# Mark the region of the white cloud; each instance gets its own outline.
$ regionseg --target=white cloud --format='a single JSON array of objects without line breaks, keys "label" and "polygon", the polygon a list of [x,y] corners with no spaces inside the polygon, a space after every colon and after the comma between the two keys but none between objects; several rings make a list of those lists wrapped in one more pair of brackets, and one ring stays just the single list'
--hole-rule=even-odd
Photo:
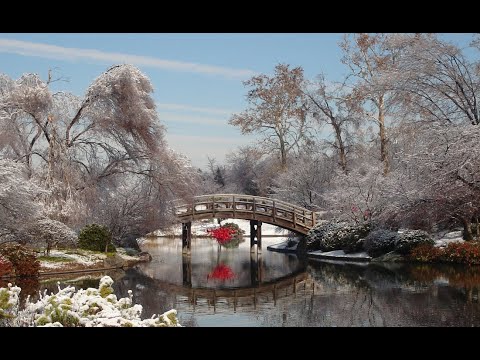
[{"label": "white cloud", "polygon": [[236,111],[221,108],[201,107],[192,106],[184,104],[166,103],[157,103],[157,108],[160,110],[171,110],[176,111],[195,112],[211,114],[220,115],[225,115],[229,116]]},{"label": "white cloud", "polygon": [[248,69],[240,69],[210,65],[163,59],[154,57],[112,52],[105,52],[100,50],[65,47],[54,45],[17,40],[0,38],[0,52],[17,54],[27,56],[32,56],[60,60],[91,60],[106,63],[131,63],[140,66],[156,67],[167,70],[205,74],[222,76],[228,78],[248,78],[256,73]]}]

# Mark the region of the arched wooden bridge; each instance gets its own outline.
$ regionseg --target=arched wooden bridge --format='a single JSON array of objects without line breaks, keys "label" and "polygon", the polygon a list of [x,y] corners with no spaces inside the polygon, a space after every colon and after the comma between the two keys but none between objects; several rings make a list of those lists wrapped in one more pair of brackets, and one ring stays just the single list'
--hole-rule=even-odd
[{"label": "arched wooden bridge", "polygon": [[175,213],[178,219],[182,221],[182,237],[184,240],[184,248],[190,248],[191,230],[191,221],[209,218],[220,218],[243,219],[251,221],[251,245],[257,244],[261,249],[261,226],[262,222],[267,223],[305,235],[316,223],[316,213],[310,210],[282,201],[265,197],[237,194],[213,194],[194,197],[191,203],[187,204],[183,202],[177,201],[175,205]]}]

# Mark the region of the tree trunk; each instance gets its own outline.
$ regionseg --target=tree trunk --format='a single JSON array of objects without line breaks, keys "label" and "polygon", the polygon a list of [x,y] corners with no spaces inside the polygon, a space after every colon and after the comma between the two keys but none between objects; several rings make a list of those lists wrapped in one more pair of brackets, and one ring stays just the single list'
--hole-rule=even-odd
[{"label": "tree trunk", "polygon": [[476,239],[479,240],[480,240],[480,219],[478,216],[476,219]]},{"label": "tree trunk", "polygon": [[340,165],[344,173],[345,172],[346,174],[346,165],[347,167],[346,159],[346,155],[345,146],[343,142],[340,126],[335,122],[335,118],[332,118],[332,124],[334,128],[335,132],[336,140],[339,149]]},{"label": "tree trunk", "polygon": [[287,161],[285,143],[284,141],[281,137],[280,142],[281,162],[281,169],[284,170],[287,168]]},{"label": "tree trunk", "polygon": [[466,241],[470,241],[473,240],[473,235],[471,231],[470,222],[467,218],[463,217],[461,219],[463,226],[464,230],[463,231],[463,237]]},{"label": "tree trunk", "polygon": [[384,101],[383,95],[378,98],[378,108],[379,112],[378,116],[379,130],[380,142],[381,160],[384,165],[384,172],[383,170],[384,175],[388,175],[390,165],[389,164],[388,154],[387,149],[387,139],[385,125]]}]

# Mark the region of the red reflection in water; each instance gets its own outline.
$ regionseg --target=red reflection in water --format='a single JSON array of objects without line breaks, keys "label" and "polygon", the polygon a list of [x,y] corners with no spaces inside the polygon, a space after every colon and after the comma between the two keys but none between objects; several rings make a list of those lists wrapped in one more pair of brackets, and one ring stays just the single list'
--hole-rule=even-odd
[{"label": "red reflection in water", "polygon": [[235,275],[231,268],[229,266],[222,263],[222,264],[217,265],[207,276],[207,280],[210,279],[225,280],[229,280],[235,277]]}]

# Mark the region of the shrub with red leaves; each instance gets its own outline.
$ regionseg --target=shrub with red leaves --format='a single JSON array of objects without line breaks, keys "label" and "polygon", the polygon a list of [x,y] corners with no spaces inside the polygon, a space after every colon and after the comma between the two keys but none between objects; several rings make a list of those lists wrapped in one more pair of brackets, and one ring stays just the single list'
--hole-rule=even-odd
[{"label": "shrub with red leaves", "polygon": [[472,265],[480,265],[480,243],[476,242],[464,242],[462,243],[450,243],[446,248],[437,248],[431,245],[421,245],[411,250],[410,258],[411,260],[423,262],[442,262]]},{"label": "shrub with red leaves", "polygon": [[13,266],[11,262],[7,259],[1,255],[0,256],[0,276],[12,275],[13,273]]},{"label": "shrub with red leaves", "polygon": [[209,230],[207,231],[211,237],[215,238],[219,244],[223,244],[229,242],[232,238],[236,231],[231,229],[232,228],[224,227],[220,227],[220,228]]},{"label": "shrub with red leaves", "polygon": [[410,259],[414,261],[425,262],[435,262],[439,261],[443,253],[442,249],[435,247],[430,244],[422,244],[412,249],[410,255]]},{"label": "shrub with red leaves", "polygon": [[35,254],[29,249],[17,243],[5,243],[0,245],[0,255],[7,259],[13,266],[16,276],[37,276],[39,271],[40,266],[40,262],[36,258]]},{"label": "shrub with red leaves", "polygon": [[442,256],[442,260],[446,262],[458,263],[462,263],[470,265],[476,265],[480,264],[480,244],[477,242],[464,242],[462,243],[451,243],[445,248]]},{"label": "shrub with red leaves", "polygon": [[235,275],[231,268],[229,266],[222,263],[218,265],[207,275],[207,279],[225,280],[229,280],[235,277]]}]

